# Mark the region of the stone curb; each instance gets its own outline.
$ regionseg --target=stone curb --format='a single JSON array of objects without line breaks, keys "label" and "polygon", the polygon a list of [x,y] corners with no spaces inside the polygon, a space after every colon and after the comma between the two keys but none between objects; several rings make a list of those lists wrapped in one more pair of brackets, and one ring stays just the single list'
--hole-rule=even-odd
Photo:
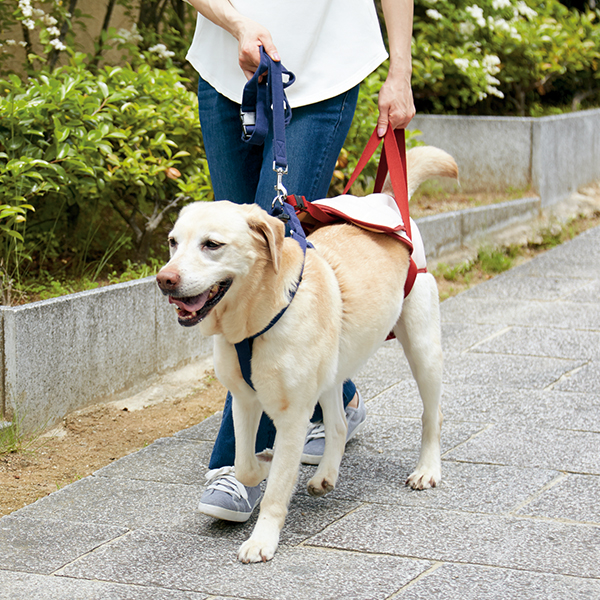
[{"label": "stone curb", "polygon": [[434,258],[443,253],[458,249],[467,242],[484,235],[533,218],[539,215],[541,210],[541,201],[539,197],[529,197],[490,205],[443,213],[436,215],[416,219],[425,247],[428,258]]}]

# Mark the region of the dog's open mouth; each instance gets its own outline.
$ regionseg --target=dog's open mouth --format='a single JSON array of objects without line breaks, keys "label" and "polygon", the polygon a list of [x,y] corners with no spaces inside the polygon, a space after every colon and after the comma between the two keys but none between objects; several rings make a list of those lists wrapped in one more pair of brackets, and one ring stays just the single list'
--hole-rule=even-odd
[{"label": "dog's open mouth", "polygon": [[232,283],[232,279],[227,279],[213,286],[201,294],[193,297],[179,297],[169,296],[169,303],[176,305],[179,323],[184,326],[192,326],[203,320],[225,295]]}]

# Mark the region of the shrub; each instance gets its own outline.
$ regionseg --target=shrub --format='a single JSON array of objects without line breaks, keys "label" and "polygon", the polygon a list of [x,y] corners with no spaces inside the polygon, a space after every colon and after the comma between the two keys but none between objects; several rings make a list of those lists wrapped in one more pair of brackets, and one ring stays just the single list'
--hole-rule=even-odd
[{"label": "shrub", "polygon": [[550,111],[554,106],[578,108],[583,100],[598,100],[600,91],[600,28],[597,11],[580,12],[568,9],[556,0],[538,2],[518,0],[450,0],[442,2],[435,0],[416,0],[413,45],[413,86],[418,110],[437,113],[534,115]]},{"label": "shrub", "polygon": [[[43,268],[45,262],[60,257],[75,266],[87,257],[104,255],[120,239],[122,245],[133,247],[138,258],[143,261],[150,251],[152,235],[170,209],[185,201],[210,198],[209,176],[203,150],[195,95],[186,90],[180,74],[174,69],[164,70],[143,65],[136,69],[129,67],[104,67],[94,74],[85,67],[83,55],[73,55],[71,64],[51,72],[43,72],[24,82],[14,75],[0,84],[0,204],[7,206],[3,223],[5,248],[5,265],[20,254],[35,254],[36,267]],[[19,223],[29,207],[33,208],[27,224]],[[27,243],[21,243],[27,225]]]}]

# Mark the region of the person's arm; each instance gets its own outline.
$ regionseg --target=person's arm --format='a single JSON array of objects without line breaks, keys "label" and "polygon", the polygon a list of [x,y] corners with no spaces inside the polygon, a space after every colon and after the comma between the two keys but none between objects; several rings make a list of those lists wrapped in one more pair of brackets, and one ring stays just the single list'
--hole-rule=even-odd
[{"label": "person's arm", "polygon": [[269,31],[263,26],[239,13],[228,0],[185,0],[190,4],[201,14],[212,22],[226,30],[238,40],[239,65],[248,79],[253,76],[260,62],[260,54],[259,47],[263,46],[265,50],[273,60],[279,61],[280,58]]},{"label": "person's arm", "polygon": [[393,129],[406,127],[415,114],[415,110],[411,84],[412,63],[411,58],[411,48],[414,0],[382,0],[382,5],[388,36],[390,60],[390,66],[388,76],[379,93],[379,115],[377,129],[380,136],[384,135],[389,123]]}]

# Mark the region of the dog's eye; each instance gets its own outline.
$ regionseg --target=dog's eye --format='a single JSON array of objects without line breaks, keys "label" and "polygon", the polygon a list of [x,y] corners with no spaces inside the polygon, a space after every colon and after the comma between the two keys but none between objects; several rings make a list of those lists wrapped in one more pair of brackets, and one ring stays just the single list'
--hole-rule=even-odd
[{"label": "dog's eye", "polygon": [[168,241],[170,248],[174,249],[177,248],[177,241],[173,238],[169,238]]},{"label": "dog's eye", "polygon": [[211,240],[206,240],[208,241],[204,242],[203,247],[204,248],[211,250],[217,249],[222,247],[225,244]]}]

